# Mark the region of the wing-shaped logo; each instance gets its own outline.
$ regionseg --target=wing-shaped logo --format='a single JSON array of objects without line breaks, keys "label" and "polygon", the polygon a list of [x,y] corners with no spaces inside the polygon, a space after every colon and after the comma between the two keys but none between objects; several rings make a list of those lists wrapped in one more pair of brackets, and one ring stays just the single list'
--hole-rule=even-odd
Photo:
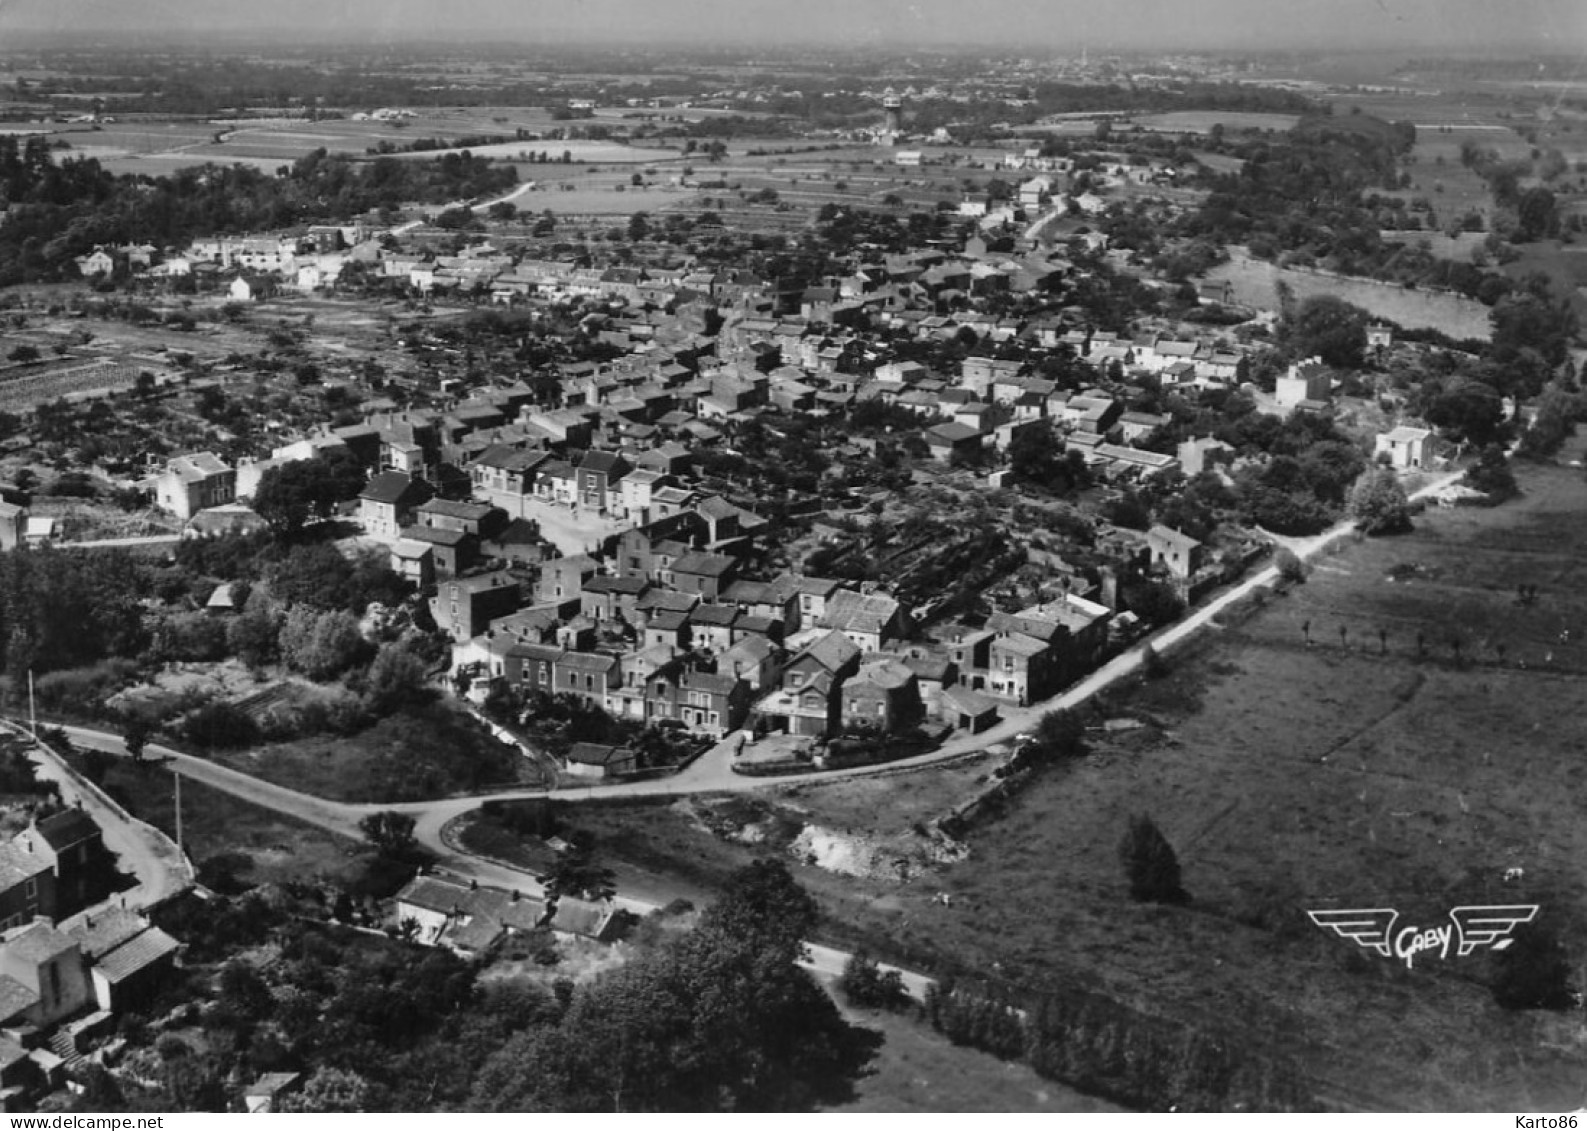
[{"label": "wing-shaped logo", "polygon": [[1381,956],[1390,957],[1392,952],[1390,940],[1393,926],[1399,913],[1392,909],[1373,909],[1307,911],[1308,916],[1316,925],[1330,929],[1339,936],[1355,942],[1363,948],[1377,951]]},{"label": "wing-shaped logo", "polygon": [[1538,905],[1508,905],[1504,906],[1465,906],[1452,909],[1450,915],[1459,932],[1458,956],[1467,957],[1478,947],[1488,946],[1497,951],[1505,950],[1513,943],[1512,932],[1521,924],[1531,922],[1539,911]]}]

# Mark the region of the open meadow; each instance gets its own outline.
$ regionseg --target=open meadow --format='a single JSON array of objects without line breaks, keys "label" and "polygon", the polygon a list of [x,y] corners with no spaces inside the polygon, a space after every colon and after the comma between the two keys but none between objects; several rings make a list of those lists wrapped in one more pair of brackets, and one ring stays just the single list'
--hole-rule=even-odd
[{"label": "open meadow", "polygon": [[1374,317],[1387,319],[1406,328],[1433,328],[1455,339],[1487,340],[1491,332],[1488,306],[1454,293],[1409,288],[1402,285],[1281,267],[1236,253],[1235,257],[1207,272],[1208,279],[1231,282],[1236,303],[1275,311],[1279,307],[1277,283],[1286,283],[1299,300],[1316,295],[1331,295],[1367,310]]},{"label": "open meadow", "polygon": [[1216,125],[1229,132],[1258,131],[1284,132],[1293,129],[1299,121],[1299,115],[1275,113],[1209,110],[1205,111],[1177,111],[1142,116],[1132,119],[1133,124],[1152,132],[1210,134]]}]

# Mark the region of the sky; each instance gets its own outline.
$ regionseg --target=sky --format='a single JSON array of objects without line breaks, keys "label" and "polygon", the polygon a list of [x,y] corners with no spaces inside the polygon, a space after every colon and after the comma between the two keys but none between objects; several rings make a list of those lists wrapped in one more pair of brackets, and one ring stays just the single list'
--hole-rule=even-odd
[{"label": "sky", "polygon": [[283,38],[326,36],[381,41],[470,37],[531,43],[578,41],[596,44],[845,44],[875,46],[1008,45],[1043,51],[1073,49],[1215,50],[1359,47],[1418,48],[1470,52],[1523,48],[1587,57],[1587,0],[0,0],[0,50],[7,31],[138,32],[154,38],[167,28],[180,35],[271,32]]}]

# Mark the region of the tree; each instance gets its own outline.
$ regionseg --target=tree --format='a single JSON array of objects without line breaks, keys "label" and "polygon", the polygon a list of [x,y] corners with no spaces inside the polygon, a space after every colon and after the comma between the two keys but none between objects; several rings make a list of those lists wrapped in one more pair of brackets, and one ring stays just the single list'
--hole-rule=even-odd
[{"label": "tree", "polygon": [[1348,511],[1358,528],[1368,534],[1387,534],[1403,532],[1411,527],[1409,501],[1393,470],[1382,469],[1364,473],[1351,490]]},{"label": "tree", "polygon": [[611,870],[598,862],[594,854],[594,840],[587,834],[574,834],[568,848],[561,852],[544,879],[545,894],[548,900],[556,900],[565,896],[598,901],[610,899],[615,895],[615,877]]},{"label": "tree", "polygon": [[364,680],[364,697],[366,707],[374,714],[387,714],[408,705],[425,701],[431,694],[424,662],[409,649],[398,643],[382,645],[372,661]]},{"label": "tree", "polygon": [[901,1009],[908,1003],[910,995],[898,970],[882,971],[876,961],[863,951],[857,951],[846,961],[839,985],[849,1003],[860,1007],[893,1010]]},{"label": "tree", "polygon": [[296,534],[310,518],[326,519],[332,515],[337,504],[357,496],[365,485],[363,468],[350,452],[337,451],[314,459],[293,461],[268,468],[261,477],[253,498],[253,509],[280,534],[288,536]]},{"label": "tree", "polygon": [[768,937],[803,958],[804,940],[813,933],[820,920],[819,909],[813,898],[797,883],[781,861],[761,859],[733,873],[722,896],[706,912],[702,925],[741,938]]},{"label": "tree", "polygon": [[1521,194],[1517,210],[1519,242],[1533,241],[1553,235],[1557,231],[1556,201],[1554,195],[1549,189],[1539,186],[1527,190]]},{"label": "tree", "polygon": [[1487,495],[1491,501],[1498,502],[1511,498],[1520,491],[1501,444],[1493,444],[1485,447],[1480,453],[1476,464],[1467,471],[1464,479],[1469,486]]},{"label": "tree", "polygon": [[1132,898],[1141,902],[1178,903],[1189,901],[1182,887],[1179,863],[1172,847],[1149,816],[1142,814],[1132,818],[1119,850],[1129,883]]},{"label": "tree", "polygon": [[359,823],[359,829],[380,854],[389,858],[402,859],[413,854],[417,846],[415,834],[416,820],[410,815],[390,810],[382,810],[364,817]]},{"label": "tree", "polygon": [[1145,580],[1128,584],[1124,588],[1124,598],[1128,608],[1149,623],[1159,625],[1173,622],[1184,612],[1185,603],[1173,586],[1164,581]]},{"label": "tree", "polygon": [[1334,296],[1314,295],[1302,300],[1295,309],[1292,318],[1286,318],[1280,329],[1281,336],[1296,357],[1316,356],[1326,364],[1339,368],[1358,369],[1363,366],[1369,317],[1367,312]]},{"label": "tree", "polygon": [[813,921],[815,906],[779,863],[763,862],[735,875],[722,899],[705,913],[699,926],[668,946],[647,953],[575,991],[559,1022],[521,1031],[489,1058],[476,1078],[471,1107],[501,1111],[800,1111],[841,1101],[874,1050],[875,1041],[844,1023],[834,1004],[798,964],[799,940]]},{"label": "tree", "polygon": [[1496,1002],[1507,1010],[1539,1009],[1558,1010],[1567,1008],[1575,1001],[1571,980],[1572,967],[1566,950],[1549,924],[1543,920],[1520,926],[1515,934],[1512,945],[1496,955],[1493,991]]},{"label": "tree", "polygon": [[152,730],[147,719],[140,715],[132,714],[125,721],[122,732],[123,742],[128,755],[135,762],[141,762],[146,744]]},{"label": "tree", "polygon": [[1303,584],[1306,579],[1306,566],[1295,553],[1286,547],[1280,547],[1275,554],[1274,561],[1275,566],[1281,579],[1292,584]]},{"label": "tree", "polygon": [[1054,762],[1082,757],[1087,753],[1084,724],[1073,712],[1059,709],[1047,712],[1039,720],[1033,736],[1027,746],[1027,757],[1034,761]]},{"label": "tree", "polygon": [[368,655],[370,646],[360,631],[357,619],[351,613],[341,610],[318,612],[308,607],[296,607],[289,612],[280,630],[279,645],[283,660],[292,668],[316,680],[329,680],[357,665]]},{"label": "tree", "polygon": [[41,356],[38,348],[30,344],[21,344],[12,349],[7,355],[9,360],[21,364],[29,364],[37,362]]},{"label": "tree", "polygon": [[281,1111],[295,1113],[353,1113],[365,1111],[369,1101],[370,1085],[361,1075],[345,1070],[322,1066],[311,1075],[299,1093],[284,1098],[281,1104]]}]

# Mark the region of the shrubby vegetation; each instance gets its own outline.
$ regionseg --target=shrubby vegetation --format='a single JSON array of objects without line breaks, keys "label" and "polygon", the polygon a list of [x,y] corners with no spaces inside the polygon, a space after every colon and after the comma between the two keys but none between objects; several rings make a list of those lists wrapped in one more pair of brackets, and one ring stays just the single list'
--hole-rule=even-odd
[{"label": "shrubby vegetation", "polygon": [[437,203],[505,191],[517,182],[516,168],[461,153],[424,161],[384,157],[368,162],[317,150],[284,167],[286,174],[278,177],[243,164],[192,166],[161,177],[109,173],[94,158],[68,158],[56,163],[44,137],[0,137],[0,195],[10,206],[0,229],[0,287],[26,281],[52,281],[76,277],[74,259],[100,245],[143,243],[181,246],[194,238],[217,233],[273,230],[298,224],[346,219],[377,208],[392,211],[409,202]]}]

